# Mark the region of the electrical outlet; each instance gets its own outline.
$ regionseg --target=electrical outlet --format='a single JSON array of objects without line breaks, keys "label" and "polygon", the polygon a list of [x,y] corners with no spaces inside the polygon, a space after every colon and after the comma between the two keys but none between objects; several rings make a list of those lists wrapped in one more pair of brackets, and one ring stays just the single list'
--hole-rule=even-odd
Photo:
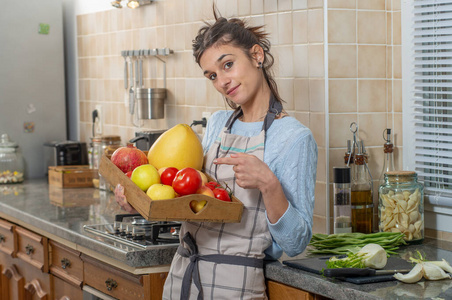
[{"label": "electrical outlet", "polygon": [[103,132],[103,116],[102,105],[96,105],[95,108],[97,110],[98,114],[98,116],[94,123],[95,123],[95,133],[101,135]]},{"label": "electrical outlet", "polygon": [[211,116],[211,112],[202,112],[202,117],[207,119],[207,122]]}]

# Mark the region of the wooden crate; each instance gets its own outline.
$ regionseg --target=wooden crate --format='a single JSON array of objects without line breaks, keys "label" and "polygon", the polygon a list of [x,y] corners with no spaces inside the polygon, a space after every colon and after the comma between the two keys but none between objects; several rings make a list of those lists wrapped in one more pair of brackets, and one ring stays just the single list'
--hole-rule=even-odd
[{"label": "wooden crate", "polygon": [[[108,156],[103,155],[100,163],[99,172],[112,186],[116,186],[118,183],[124,186],[124,191],[128,202],[145,218],[150,221],[199,221],[229,223],[235,223],[240,222],[243,210],[243,205],[237,198],[232,197],[232,202],[226,202],[205,195],[197,194],[178,197],[173,199],[161,200],[152,200],[119,169],[110,160]],[[199,201],[205,200],[207,202],[203,209],[197,213],[193,212],[189,205],[192,200]]]},{"label": "wooden crate", "polygon": [[90,169],[88,165],[74,165],[70,166],[48,166],[48,173],[49,185],[56,186],[63,188],[72,188],[89,187],[93,187],[93,179],[98,177],[98,169]]}]

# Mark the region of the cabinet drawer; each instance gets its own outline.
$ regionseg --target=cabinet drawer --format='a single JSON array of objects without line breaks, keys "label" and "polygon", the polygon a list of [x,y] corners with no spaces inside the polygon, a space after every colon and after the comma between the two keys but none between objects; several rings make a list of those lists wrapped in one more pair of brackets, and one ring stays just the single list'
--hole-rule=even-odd
[{"label": "cabinet drawer", "polygon": [[57,299],[58,300],[62,299],[77,300],[83,300],[83,292],[81,288],[68,283],[61,279],[55,276],[52,277],[53,281],[54,291],[53,295],[54,295],[53,299]]},{"label": "cabinet drawer", "polygon": [[43,272],[48,272],[48,249],[47,238],[41,236],[28,230],[16,226],[17,240],[17,257],[35,267],[39,269]]},{"label": "cabinet drawer", "polygon": [[0,251],[10,256],[14,257],[17,251],[16,235],[15,230],[15,226],[12,224],[3,220],[0,220]]},{"label": "cabinet drawer", "polygon": [[50,273],[76,286],[82,287],[83,275],[83,262],[80,258],[80,253],[63,245],[53,241],[49,241],[50,247],[49,259],[50,269]]},{"label": "cabinet drawer", "polygon": [[130,274],[87,256],[82,254],[82,259],[84,263],[84,284],[90,286],[95,289],[118,299],[144,299],[145,295],[145,291],[143,287],[143,276]]}]

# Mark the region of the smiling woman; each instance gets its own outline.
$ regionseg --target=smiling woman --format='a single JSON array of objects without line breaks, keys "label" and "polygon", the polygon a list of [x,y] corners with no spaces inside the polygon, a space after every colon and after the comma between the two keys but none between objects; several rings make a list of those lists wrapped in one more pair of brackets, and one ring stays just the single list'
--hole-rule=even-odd
[{"label": "smiling woman", "polygon": [[[228,186],[244,206],[241,223],[216,223],[182,222],[180,233],[180,245],[174,257],[164,288],[163,299],[267,299],[263,267],[265,259],[278,259],[283,251],[290,256],[298,255],[305,249],[312,235],[314,195],[317,161],[317,145],[310,130],[284,111],[283,104],[275,81],[271,75],[271,67],[274,61],[270,51],[270,43],[261,26],[253,27],[238,19],[227,19],[220,17],[214,12],[215,22],[202,27],[193,41],[193,54],[203,73],[233,110],[216,111],[209,120],[202,144],[204,152],[204,172],[224,186]],[[126,210],[132,210],[122,194],[115,192],[117,201]]]}]

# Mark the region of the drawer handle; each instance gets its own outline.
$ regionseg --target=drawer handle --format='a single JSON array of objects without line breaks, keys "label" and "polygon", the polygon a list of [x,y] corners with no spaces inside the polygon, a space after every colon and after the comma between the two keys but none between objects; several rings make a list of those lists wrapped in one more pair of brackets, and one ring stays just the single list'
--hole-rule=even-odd
[{"label": "drawer handle", "polygon": [[32,245],[28,244],[25,248],[26,250],[26,254],[29,255],[33,253],[34,251],[34,247]]},{"label": "drawer handle", "polygon": [[110,291],[115,288],[117,287],[117,282],[113,279],[109,278],[105,281],[108,292],[109,291]]},{"label": "drawer handle", "polygon": [[0,243],[5,241],[5,236],[1,234],[0,235]]},{"label": "drawer handle", "polygon": [[71,263],[70,262],[67,258],[63,258],[61,261],[61,265],[62,269],[67,269],[65,268],[70,267]]}]

